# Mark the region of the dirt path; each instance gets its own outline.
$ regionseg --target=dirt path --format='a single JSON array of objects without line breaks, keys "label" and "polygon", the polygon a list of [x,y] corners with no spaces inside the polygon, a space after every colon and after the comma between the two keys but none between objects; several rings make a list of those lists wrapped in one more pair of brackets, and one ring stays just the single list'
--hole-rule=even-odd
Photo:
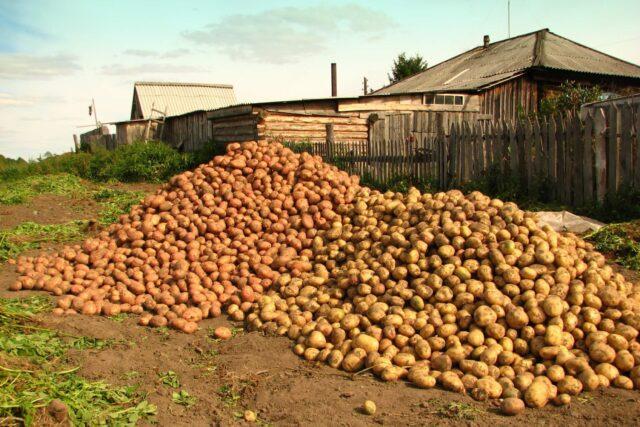
[{"label": "dirt path", "polygon": [[[600,425],[640,425],[640,393],[611,388],[580,395],[567,407],[558,408],[550,405],[540,410],[529,410],[514,419],[499,415],[492,404],[476,402],[469,397],[437,389],[427,390],[417,389],[405,383],[386,383],[378,381],[371,374],[352,375],[321,365],[310,363],[294,356],[289,339],[243,332],[240,325],[223,318],[204,320],[195,334],[188,335],[165,329],[154,329],[137,326],[135,317],[118,321],[102,317],[43,315],[40,320],[43,326],[74,334],[116,340],[117,344],[104,350],[88,350],[71,352],[69,363],[80,368],[80,374],[91,380],[102,380],[117,385],[136,384],[148,394],[147,399],[158,406],[158,426],[199,426],[247,424],[241,418],[244,409],[257,412],[260,423],[281,426],[314,425],[326,426],[403,425],[485,425],[489,426],[528,425],[571,426]],[[2,208],[13,221],[52,221],[64,214],[69,219],[87,219],[88,214],[97,214],[93,205],[80,203],[81,209],[73,209],[62,199],[58,209],[43,209],[45,198],[35,200],[27,206]],[[0,263],[0,298],[26,296],[27,292],[18,293],[7,291],[8,286],[16,277],[13,266]],[[223,324],[237,329],[237,335],[228,341],[217,341],[211,338],[210,329]],[[184,389],[198,401],[189,409],[172,402],[172,393]],[[175,371],[181,386],[175,389],[159,381],[159,373]],[[379,408],[375,416],[366,416],[357,409],[367,399],[373,400]],[[35,208],[43,213],[29,217],[28,211]]]}]

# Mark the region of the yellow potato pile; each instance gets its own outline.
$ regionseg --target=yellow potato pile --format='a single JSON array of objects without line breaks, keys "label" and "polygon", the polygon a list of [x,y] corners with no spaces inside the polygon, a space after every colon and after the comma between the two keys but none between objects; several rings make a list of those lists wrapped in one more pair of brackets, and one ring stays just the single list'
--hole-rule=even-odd
[{"label": "yellow potato pile", "polygon": [[434,194],[377,192],[359,185],[357,179],[307,154],[297,154],[277,143],[263,141],[229,145],[227,153],[192,171],[180,174],[105,231],[77,246],[67,247],[55,254],[18,258],[17,269],[21,276],[10,288],[46,290],[59,296],[56,314],[140,314],[141,325],[170,326],[191,334],[203,318],[219,316],[224,309],[235,320],[245,320],[247,328],[290,337],[296,355],[351,372],[369,370],[385,381],[406,379],[421,389],[439,386],[483,400],[502,398],[502,412],[514,415],[530,407],[569,403],[572,395],[601,387],[640,388],[640,289],[607,266],[604,257],[580,238],[538,225],[534,214],[475,192],[466,196],[458,191]]},{"label": "yellow potato pile", "polygon": [[350,202],[358,188],[357,179],[305,153],[297,154],[279,144],[263,141],[229,144],[227,153],[193,170],[176,176],[154,195],[149,196],[116,224],[79,246],[67,247],[55,254],[18,258],[17,270],[21,275],[10,289],[45,290],[59,296],[57,314],[94,314],[115,315],[122,312],[141,314],[140,323],[144,325],[161,326],[167,325],[189,333],[195,331],[200,319],[219,316],[225,306],[233,319],[242,320],[257,296],[270,287],[281,271],[287,271],[294,276],[310,270],[310,246],[318,231],[328,227],[335,217],[334,207]]},{"label": "yellow potato pile", "polygon": [[312,272],[299,276],[283,272],[269,292],[257,300],[246,319],[249,328],[284,335],[295,341],[293,351],[308,360],[323,362],[351,373],[369,369],[384,381],[404,379],[423,389],[439,384],[446,389],[469,394],[477,400],[502,398],[503,413],[515,415],[528,406],[541,408],[549,402],[560,405],[569,403],[572,395],[601,387],[640,388],[640,346],[637,339],[640,322],[640,289],[606,266],[604,257],[583,240],[571,234],[562,235],[537,224],[534,214],[522,211],[515,204],[489,198],[477,192],[465,196],[459,191],[423,195],[413,188],[407,194],[381,193],[362,187],[352,204],[341,205],[331,227],[313,238]]}]

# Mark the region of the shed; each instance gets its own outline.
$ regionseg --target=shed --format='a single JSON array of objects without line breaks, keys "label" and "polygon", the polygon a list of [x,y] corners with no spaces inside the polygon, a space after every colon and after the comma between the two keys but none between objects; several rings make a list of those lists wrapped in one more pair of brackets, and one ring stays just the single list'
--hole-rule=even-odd
[{"label": "shed", "polygon": [[204,110],[211,110],[235,104],[236,100],[233,85],[217,84],[170,82],[135,82],[134,87],[131,112],[131,120],[156,118],[163,115],[168,117],[181,115],[195,111]]}]

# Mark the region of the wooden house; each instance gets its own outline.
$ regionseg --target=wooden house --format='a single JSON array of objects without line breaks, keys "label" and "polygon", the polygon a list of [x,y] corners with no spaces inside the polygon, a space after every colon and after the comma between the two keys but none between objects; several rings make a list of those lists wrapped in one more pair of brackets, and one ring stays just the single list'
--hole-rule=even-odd
[{"label": "wooden house", "polygon": [[[446,128],[452,121],[501,120],[514,120],[521,114],[537,111],[542,99],[555,93],[563,82],[572,81],[585,85],[598,85],[605,91],[613,93],[640,90],[640,67],[595,50],[544,29],[492,43],[484,36],[483,44],[429,68],[420,73],[364,96],[314,99],[256,103],[226,107],[209,112],[212,139],[220,141],[234,141],[268,137],[288,141],[324,142],[326,123],[334,123],[336,142],[354,142],[367,140],[368,125],[377,118],[391,115],[406,114],[411,116],[415,112],[430,112],[419,117],[439,117]],[[423,128],[433,129],[433,123],[422,123]],[[386,129],[385,134],[393,133],[393,129]]]},{"label": "wooden house", "polygon": [[640,66],[616,58],[555,34],[546,29],[491,43],[486,35],[483,44],[459,55],[433,66],[418,74],[376,91],[372,95],[408,96],[415,102],[439,108],[470,104],[473,110],[499,120],[514,120],[519,114],[537,111],[541,100],[557,92],[562,83],[570,81],[589,86],[598,85],[606,92],[618,93],[637,92],[640,88]]}]

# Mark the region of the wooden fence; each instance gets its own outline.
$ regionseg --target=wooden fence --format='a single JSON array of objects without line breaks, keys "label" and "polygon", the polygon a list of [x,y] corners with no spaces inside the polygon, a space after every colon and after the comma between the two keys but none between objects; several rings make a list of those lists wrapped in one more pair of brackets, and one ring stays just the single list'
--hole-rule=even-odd
[{"label": "wooden fence", "polygon": [[584,112],[582,119],[577,113],[560,118],[524,120],[516,122],[456,121],[445,126],[441,119],[425,120],[423,113],[391,115],[370,124],[369,139],[364,143],[333,143],[329,131],[326,143],[313,145],[313,151],[352,173],[363,176],[380,183],[386,183],[398,176],[406,177],[414,181],[429,181],[441,189],[451,188],[481,178],[490,172],[517,180],[522,190],[535,191],[543,181],[550,190],[549,198],[567,205],[580,206],[603,200],[607,194],[613,194],[630,187],[640,188],[640,113],[638,105],[608,106]]}]

